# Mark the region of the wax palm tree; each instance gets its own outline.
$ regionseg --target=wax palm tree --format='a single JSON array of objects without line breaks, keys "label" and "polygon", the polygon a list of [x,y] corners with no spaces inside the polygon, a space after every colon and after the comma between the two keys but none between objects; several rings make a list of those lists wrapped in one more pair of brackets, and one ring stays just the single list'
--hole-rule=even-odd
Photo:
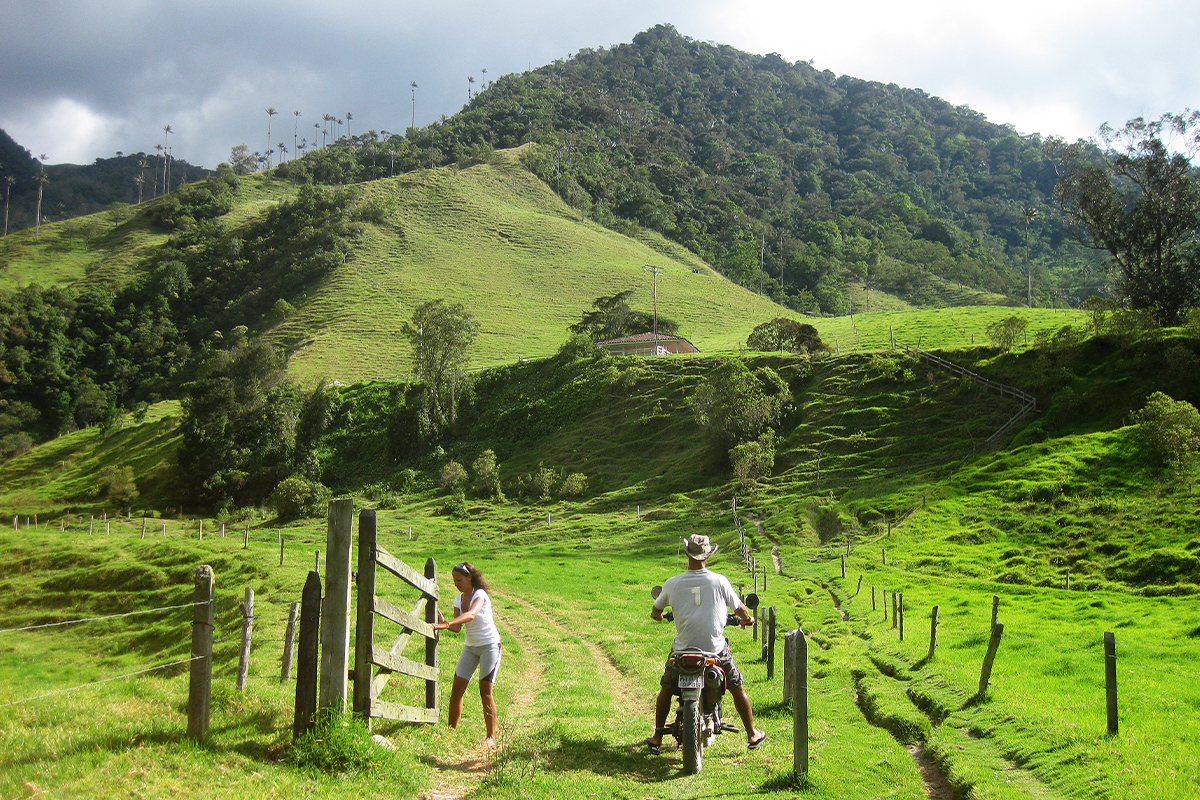
[{"label": "wax palm tree", "polygon": [[280,163],[282,164],[284,157],[288,152],[284,142],[280,142],[277,146],[280,154]]},{"label": "wax palm tree", "polygon": [[145,181],[145,170],[149,165],[145,158],[143,157],[139,159],[138,166],[139,172],[138,176],[135,180],[138,186],[139,191],[138,198],[138,203],[141,204],[143,197],[143,189]]},{"label": "wax palm tree", "polygon": [[[279,113],[272,107],[268,107],[266,111],[268,118],[267,145],[268,152],[270,151],[271,125],[272,118]],[[270,168],[269,152],[268,155],[267,167]]]},{"label": "wax palm tree", "polygon": [[481,68],[481,90],[485,90],[488,88],[487,79],[487,68]]},{"label": "wax palm tree", "polygon": [[4,234],[6,236],[8,232],[9,212],[9,207],[11,187],[15,184],[16,178],[11,175],[5,176],[5,211]]},{"label": "wax palm tree", "polygon": [[410,85],[412,97],[412,120],[410,126],[411,128],[415,128],[415,91],[418,87],[418,83],[415,81],[411,81]]},{"label": "wax palm tree", "polygon": [[468,103],[471,101],[472,97],[473,83],[474,85],[475,80],[474,76],[468,76],[468,96],[467,94]]},{"label": "wax palm tree", "polygon": [[295,117],[293,152],[299,152],[298,141],[298,129],[299,119],[302,111],[296,110],[293,113]]},{"label": "wax palm tree", "polygon": [[327,136],[332,136],[332,123],[336,118],[330,114],[323,114],[322,119],[326,126],[322,128],[322,147],[326,146]]},{"label": "wax palm tree", "polygon": [[1032,282],[1030,260],[1029,227],[1031,222],[1039,216],[1039,211],[1034,207],[1028,206],[1023,208],[1022,215],[1025,224],[1026,262],[1027,277],[1028,307],[1032,309]]},{"label": "wax palm tree", "polygon": [[171,150],[168,144],[170,134],[174,133],[170,124],[163,126],[165,159],[164,164],[164,194],[169,194],[170,190],[170,182]]},{"label": "wax palm tree", "polygon": [[158,176],[163,160],[163,146],[160,144],[156,144],[155,148],[158,152],[158,161],[159,165],[154,172],[154,182],[153,186],[154,190],[154,196],[158,198]]},{"label": "wax palm tree", "polygon": [[317,133],[322,132],[322,125],[318,122],[313,122],[314,132],[314,141],[311,145],[316,148],[316,143]]},{"label": "wax palm tree", "polygon": [[350,128],[350,123],[353,117],[351,112],[347,111],[345,115],[346,129],[348,138],[352,138],[352,134]]},{"label": "wax palm tree", "polygon": [[45,174],[44,169],[44,163],[48,157],[44,154],[39,155],[39,173],[36,179],[38,186],[38,192],[36,205],[35,222],[35,242],[40,241],[41,206],[42,202],[44,186],[48,183],[48,179]]}]

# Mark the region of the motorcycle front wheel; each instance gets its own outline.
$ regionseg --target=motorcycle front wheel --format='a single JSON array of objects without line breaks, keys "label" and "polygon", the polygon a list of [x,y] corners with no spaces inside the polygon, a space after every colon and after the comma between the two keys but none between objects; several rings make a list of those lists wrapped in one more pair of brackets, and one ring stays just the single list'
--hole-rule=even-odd
[{"label": "motorcycle front wheel", "polygon": [[679,722],[681,730],[681,746],[683,757],[683,771],[688,774],[699,774],[702,768],[702,757],[703,745],[701,737],[701,714],[698,693],[690,694],[686,693],[681,697],[679,712]]}]

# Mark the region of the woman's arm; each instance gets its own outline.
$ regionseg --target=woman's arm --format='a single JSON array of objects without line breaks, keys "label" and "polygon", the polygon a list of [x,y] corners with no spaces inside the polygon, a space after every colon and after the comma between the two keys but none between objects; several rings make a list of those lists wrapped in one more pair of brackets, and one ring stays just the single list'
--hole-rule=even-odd
[{"label": "woman's arm", "polygon": [[443,630],[448,629],[454,632],[459,632],[463,624],[475,619],[478,614],[481,610],[485,601],[485,597],[477,594],[472,600],[470,608],[449,621],[436,623],[432,626],[436,630]]}]

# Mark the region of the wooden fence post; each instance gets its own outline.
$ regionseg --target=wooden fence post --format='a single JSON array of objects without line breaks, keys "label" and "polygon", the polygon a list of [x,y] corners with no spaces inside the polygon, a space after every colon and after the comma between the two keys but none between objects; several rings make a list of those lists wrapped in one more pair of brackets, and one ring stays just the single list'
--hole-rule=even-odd
[{"label": "wooden fence post", "polygon": [[[434,638],[426,638],[425,661],[426,665],[436,670],[438,666],[438,639]],[[437,710],[437,680],[426,680],[426,708]],[[424,570],[424,576],[436,586],[437,572],[436,564],[433,558],[428,558]],[[425,622],[432,626],[437,620],[437,602],[427,602],[425,609]]]},{"label": "wooden fence post", "polygon": [[807,683],[807,666],[808,646],[802,630],[798,630],[796,638],[794,675],[794,695],[792,699],[793,715],[793,769],[796,774],[806,774],[808,770],[808,706]]},{"label": "wooden fence post", "polygon": [[193,612],[190,667],[187,735],[198,741],[206,740],[209,726],[212,670],[212,653],[214,618],[214,574],[210,565],[203,565],[196,568],[193,598]]},{"label": "wooden fence post", "polygon": [[243,549],[248,549],[249,527],[247,523],[244,530],[243,543]]},{"label": "wooden fence post", "polygon": [[244,691],[248,678],[249,662],[253,628],[254,612],[254,593],[252,587],[246,587],[245,592],[245,597],[243,605],[243,619],[242,636],[238,671],[237,676],[237,691]]},{"label": "wooden fence post", "polygon": [[319,640],[322,599],[320,575],[310,571],[306,580],[302,595],[299,632],[297,673],[293,735],[299,737],[313,728],[317,705],[319,661]]},{"label": "wooden fence post", "polygon": [[998,613],[1000,598],[994,595],[992,599],[992,606],[991,625],[993,629],[998,622]]},{"label": "wooden fence post", "polygon": [[840,557],[841,579],[845,579],[846,575],[845,554],[841,554]]},{"label": "wooden fence post", "polygon": [[1111,632],[1105,632],[1104,637],[1105,677],[1107,717],[1107,731],[1110,736],[1115,736],[1119,732],[1115,640],[1115,635]]},{"label": "wooden fence post", "polygon": [[289,609],[289,616],[285,636],[280,679],[281,683],[286,683],[290,677],[294,654],[294,648],[299,609],[299,602],[291,602]]},{"label": "wooden fence post", "polygon": [[350,623],[350,584],[353,514],[353,501],[350,497],[330,501],[328,517],[325,586],[322,608],[319,708],[345,709],[347,693]]},{"label": "wooden fence post", "polygon": [[939,605],[935,605],[932,610],[931,618],[930,639],[930,643],[927,658],[931,660],[934,656],[936,647]]},{"label": "wooden fence post", "polygon": [[371,509],[362,509],[359,515],[359,527],[357,565],[357,608],[354,663],[353,710],[356,715],[362,718],[369,730],[371,723],[371,662],[372,646],[375,638],[374,623],[374,605],[376,589],[376,573],[375,562],[377,539],[377,523],[376,512]]},{"label": "wooden fence post", "polygon": [[903,593],[899,593],[898,609],[899,625],[899,641],[903,642],[904,638],[904,608]]},{"label": "wooden fence post", "polygon": [[782,700],[785,705],[791,705],[794,693],[794,676],[796,639],[797,631],[791,630],[784,633],[784,650],[783,665],[784,669],[783,682]]},{"label": "wooden fence post", "polygon": [[774,606],[771,606],[768,611],[768,635],[766,644],[767,666],[767,676],[768,680],[772,680],[774,675],[775,655],[776,629],[776,610]]},{"label": "wooden fence post", "polygon": [[892,629],[897,629],[899,620],[897,592],[894,589],[891,594],[892,600]]},{"label": "wooden fence post", "polygon": [[985,693],[989,684],[991,671],[1002,636],[1003,630],[1003,623],[997,623],[992,629],[990,638],[984,661],[979,684],[977,696],[982,697]]}]

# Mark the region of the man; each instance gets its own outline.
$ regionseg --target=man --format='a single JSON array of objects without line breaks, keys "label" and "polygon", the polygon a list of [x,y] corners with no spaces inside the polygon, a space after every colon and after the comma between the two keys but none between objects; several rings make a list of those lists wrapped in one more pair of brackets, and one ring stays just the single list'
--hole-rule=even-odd
[{"label": "man", "polygon": [[[724,630],[729,608],[738,616],[741,627],[752,626],[754,619],[725,576],[707,569],[707,559],[719,548],[706,536],[694,534],[684,539],[688,563],[687,571],[666,581],[652,608],[651,619],[663,620],[663,612],[668,606],[672,608],[676,630],[673,651],[691,647],[718,654],[717,663],[725,673],[727,686],[747,735],[747,747],[755,750],[766,738],[766,733],[755,728],[751,703],[743,684],[743,679],[734,662]],[[661,752],[662,731],[669,713],[677,677],[675,668],[668,664],[662,678],[655,708],[655,732],[644,742],[653,755]]]}]

